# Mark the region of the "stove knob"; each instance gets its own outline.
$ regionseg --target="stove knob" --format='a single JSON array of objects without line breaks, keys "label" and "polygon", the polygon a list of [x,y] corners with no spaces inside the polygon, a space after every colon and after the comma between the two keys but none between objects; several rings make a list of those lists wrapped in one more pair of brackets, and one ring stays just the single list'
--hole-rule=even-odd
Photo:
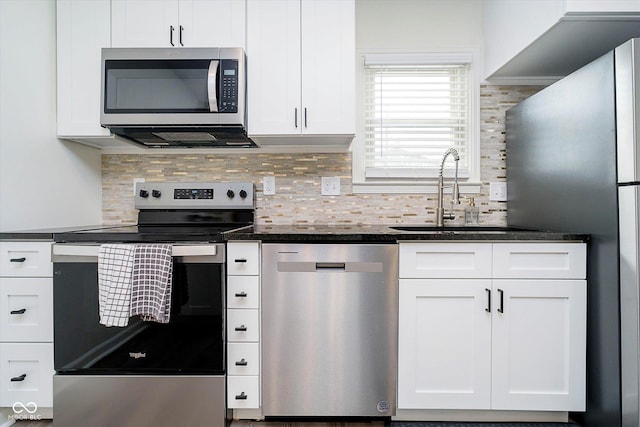
[{"label": "stove knob", "polygon": [[226,194],[227,194],[228,199],[229,198],[233,198],[235,195],[234,191],[229,189]]},{"label": "stove knob", "polygon": [[240,197],[243,199],[245,199],[247,196],[247,192],[245,190],[241,190],[239,193]]},{"label": "stove knob", "polygon": [[150,193],[146,190],[142,189],[141,191],[140,189],[139,196],[142,198],[148,198],[149,194]]},{"label": "stove knob", "polygon": [[161,195],[161,191],[159,190],[152,190],[152,196],[155,198],[159,198]]}]

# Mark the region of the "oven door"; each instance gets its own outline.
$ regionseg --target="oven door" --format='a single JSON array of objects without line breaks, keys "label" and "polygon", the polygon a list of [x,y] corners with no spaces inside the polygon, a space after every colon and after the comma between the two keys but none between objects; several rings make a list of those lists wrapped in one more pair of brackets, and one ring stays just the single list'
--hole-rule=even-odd
[{"label": "oven door", "polygon": [[53,248],[54,275],[54,367],[58,374],[87,374],[100,375],[129,374],[152,375],[178,375],[191,374],[224,375],[224,244],[191,245],[173,245],[174,265],[172,289],[172,306],[169,324],[142,321],[133,316],[126,327],[107,327],[99,323],[97,256],[99,245],[55,244]]}]

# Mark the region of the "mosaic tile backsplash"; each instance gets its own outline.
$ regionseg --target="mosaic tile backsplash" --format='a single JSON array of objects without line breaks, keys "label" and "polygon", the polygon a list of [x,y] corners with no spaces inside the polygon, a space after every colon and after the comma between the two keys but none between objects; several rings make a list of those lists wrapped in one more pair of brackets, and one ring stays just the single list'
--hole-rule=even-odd
[{"label": "mosaic tile backsplash", "polygon": [[[353,194],[351,184],[351,153],[312,154],[307,153],[278,154],[261,152],[256,150],[233,154],[173,154],[169,151],[140,154],[106,154],[102,156],[102,178],[103,222],[107,224],[136,223],[138,213],[134,207],[132,184],[134,178],[143,178],[147,181],[254,181],[256,188],[256,224],[283,224],[306,223],[329,224],[392,224],[401,223],[422,224],[435,222],[436,194]],[[481,87],[480,103],[481,173],[482,186],[479,194],[473,195],[480,210],[480,224],[506,225],[506,202],[489,202],[489,182],[506,181],[504,120],[506,110],[542,88],[531,86],[499,86],[487,85]],[[321,196],[320,191],[321,176],[338,176],[341,180],[341,196]],[[266,175],[275,175],[277,194],[267,197],[262,192],[262,178]],[[468,203],[464,202],[456,208],[456,218],[451,224],[462,224],[464,220],[463,208]]]}]

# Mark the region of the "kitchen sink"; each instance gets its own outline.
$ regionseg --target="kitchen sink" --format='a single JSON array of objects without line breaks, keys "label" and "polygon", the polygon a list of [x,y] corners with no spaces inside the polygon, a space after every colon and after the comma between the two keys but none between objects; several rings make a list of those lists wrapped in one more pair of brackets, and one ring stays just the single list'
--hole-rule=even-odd
[{"label": "kitchen sink", "polygon": [[440,227],[433,225],[400,225],[398,226],[392,226],[389,228],[400,231],[427,233],[450,232],[472,232],[476,233],[493,232],[503,232],[524,231],[520,229],[502,226],[446,226]]}]

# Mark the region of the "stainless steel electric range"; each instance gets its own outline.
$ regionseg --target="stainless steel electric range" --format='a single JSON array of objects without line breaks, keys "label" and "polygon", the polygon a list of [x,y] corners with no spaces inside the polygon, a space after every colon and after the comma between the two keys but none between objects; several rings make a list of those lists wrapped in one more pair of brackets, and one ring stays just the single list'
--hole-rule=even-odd
[{"label": "stainless steel electric range", "polygon": [[[54,426],[110,426],[207,425],[221,427],[226,423],[225,384],[225,250],[223,232],[251,225],[254,218],[254,190],[252,183],[138,183],[134,203],[139,212],[137,225],[57,234],[53,247],[54,285]],[[99,323],[98,273],[98,252],[101,245],[111,243],[170,243],[172,248],[171,317],[167,324],[145,321],[132,316],[126,327],[108,327]]]}]

